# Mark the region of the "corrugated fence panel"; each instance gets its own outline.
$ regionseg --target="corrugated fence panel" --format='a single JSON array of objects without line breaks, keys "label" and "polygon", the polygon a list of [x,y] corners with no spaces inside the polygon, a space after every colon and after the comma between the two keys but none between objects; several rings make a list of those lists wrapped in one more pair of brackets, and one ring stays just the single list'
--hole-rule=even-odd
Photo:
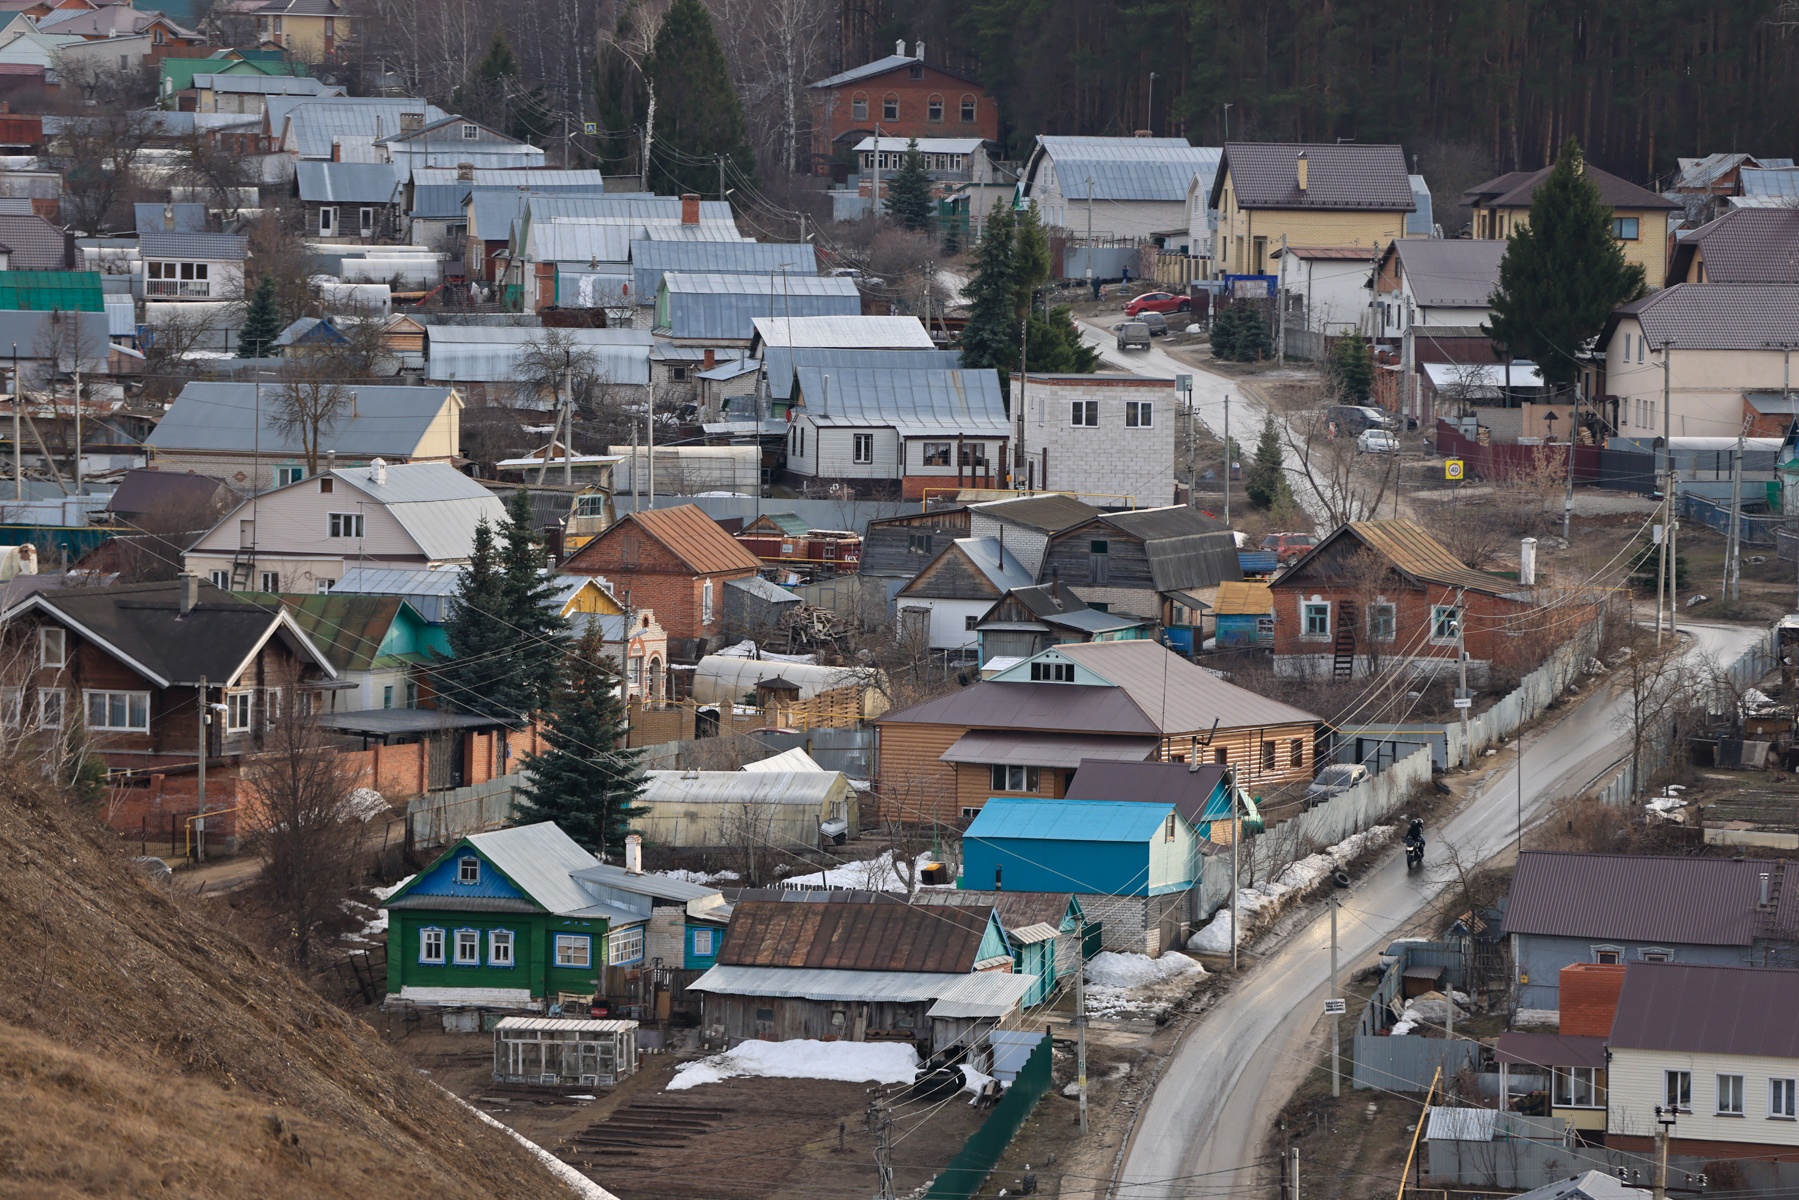
[{"label": "corrugated fence panel", "polygon": [[503,827],[511,821],[517,787],[523,782],[523,773],[514,773],[462,788],[448,790],[414,798],[407,808],[408,833],[412,844],[418,847],[443,845],[465,834]]},{"label": "corrugated fence panel", "polygon": [[1407,1036],[1370,1036],[1358,1034],[1354,1039],[1352,1084],[1355,1088],[1413,1092],[1426,1092],[1437,1069],[1441,1068],[1445,1076],[1476,1064],[1479,1046],[1476,1042]]},{"label": "corrugated fence panel", "polygon": [[1051,1038],[1043,1035],[1013,1083],[982,1126],[967,1141],[932,1183],[924,1200],[968,1200],[977,1193],[1023,1123],[1051,1084]]}]

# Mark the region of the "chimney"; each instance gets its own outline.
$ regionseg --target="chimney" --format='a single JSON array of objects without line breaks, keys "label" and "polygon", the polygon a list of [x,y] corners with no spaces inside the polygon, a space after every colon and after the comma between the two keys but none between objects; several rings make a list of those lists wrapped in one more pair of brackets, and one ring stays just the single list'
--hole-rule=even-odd
[{"label": "chimney", "polygon": [[1307,192],[1309,179],[1309,168],[1308,155],[1306,151],[1300,151],[1297,157],[1296,164],[1296,177],[1298,190],[1303,194]]},{"label": "chimney", "polygon": [[342,151],[341,140],[333,137],[331,149],[331,162],[342,162]]},{"label": "chimney", "polygon": [[475,168],[473,162],[466,162],[462,163],[458,163],[456,168],[458,181],[465,181],[472,182],[474,179],[474,172]]},{"label": "chimney", "polygon": [[191,573],[183,573],[179,578],[179,611],[182,616],[188,615],[198,603],[199,577]]},{"label": "chimney", "polygon": [[336,453],[334,449],[327,450],[325,470],[328,473],[335,470],[335,457]]},{"label": "chimney", "polygon": [[377,457],[371,461],[369,469],[371,482],[378,487],[385,486],[387,482],[387,465],[384,459]]},{"label": "chimney", "polygon": [[712,370],[716,365],[716,356],[715,349],[709,347],[703,350],[703,370]]},{"label": "chimney", "polygon": [[689,193],[681,195],[681,225],[698,225],[700,221],[700,198],[698,194]]},{"label": "chimney", "polygon": [[175,215],[172,203],[165,203],[162,214],[164,232],[172,232],[175,228]]},{"label": "chimney", "polygon": [[1519,583],[1523,586],[1534,586],[1536,582],[1537,539],[1529,536],[1521,540]]},{"label": "chimney", "polygon": [[896,44],[895,55],[904,57],[906,53],[906,45],[904,39],[896,39]]},{"label": "chimney", "polygon": [[1771,906],[1771,874],[1765,871],[1759,874],[1759,892],[1758,907],[1765,910]]},{"label": "chimney", "polygon": [[1605,1037],[1611,1034],[1626,969],[1623,964],[1576,963],[1563,968],[1558,974],[1559,1004],[1559,1035],[1564,1036],[1584,1036]]},{"label": "chimney", "polygon": [[918,61],[922,62],[925,58],[925,43],[920,39],[915,45],[915,52],[913,57]]},{"label": "chimney", "polygon": [[830,376],[827,374],[822,377],[823,385],[823,392],[821,402],[820,416],[828,418],[829,414],[830,384]]},{"label": "chimney", "polygon": [[424,126],[424,112],[402,112],[399,117],[399,130],[402,135],[419,131]]},{"label": "chimney", "polygon": [[625,838],[624,859],[625,870],[630,874],[639,875],[643,874],[642,861],[642,837],[637,834],[630,834]]}]

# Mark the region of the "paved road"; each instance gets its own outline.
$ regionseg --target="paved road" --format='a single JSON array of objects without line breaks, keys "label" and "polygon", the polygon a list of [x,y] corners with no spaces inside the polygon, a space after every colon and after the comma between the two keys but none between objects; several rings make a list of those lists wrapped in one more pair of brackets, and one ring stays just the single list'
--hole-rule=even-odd
[{"label": "paved road", "polygon": [[[1251,1195],[1252,1169],[1273,1115],[1317,1059],[1306,1047],[1319,1022],[1329,971],[1329,917],[1322,915],[1297,931],[1275,952],[1255,967],[1186,1034],[1143,1113],[1113,1195],[1128,1200],[1186,1200],[1197,1195]],[[1519,779],[1510,748],[1504,750],[1505,762],[1489,774],[1460,813],[1431,835],[1425,871],[1407,874],[1396,851],[1342,896],[1339,930],[1340,969],[1344,978],[1426,908],[1447,884],[1446,849],[1454,846],[1466,861],[1482,861],[1504,850],[1516,835]],[[1554,802],[1581,786],[1628,749],[1613,722],[1624,704],[1609,689],[1596,691],[1554,724],[1525,737],[1523,820],[1533,822]],[[1714,655],[1721,663],[1735,659],[1760,633],[1753,628],[1686,624],[1696,641],[1693,653]]]}]

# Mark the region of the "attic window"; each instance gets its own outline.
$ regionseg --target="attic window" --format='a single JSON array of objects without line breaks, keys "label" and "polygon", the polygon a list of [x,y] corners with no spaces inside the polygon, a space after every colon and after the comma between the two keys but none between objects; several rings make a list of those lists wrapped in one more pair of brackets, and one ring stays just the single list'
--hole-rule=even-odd
[{"label": "attic window", "polygon": [[319,490],[320,494],[332,494],[334,489],[334,480],[331,476],[320,477],[319,484]]},{"label": "attic window", "polygon": [[1030,675],[1033,682],[1074,682],[1073,663],[1046,661],[1032,663]]},{"label": "attic window", "polygon": [[479,127],[471,123],[465,123],[461,125],[461,136],[463,140],[477,140],[479,135]]},{"label": "attic window", "polygon": [[464,885],[475,885],[480,883],[480,860],[473,856],[465,856],[458,860],[457,883]]}]

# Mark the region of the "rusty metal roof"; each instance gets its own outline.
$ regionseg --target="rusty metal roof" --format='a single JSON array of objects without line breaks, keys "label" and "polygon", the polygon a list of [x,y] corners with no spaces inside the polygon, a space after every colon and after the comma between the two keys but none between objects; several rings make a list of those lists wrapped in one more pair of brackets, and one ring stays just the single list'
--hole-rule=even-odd
[{"label": "rusty metal roof", "polygon": [[1322,555],[1341,537],[1353,537],[1390,562],[1401,573],[1419,581],[1503,596],[1518,593],[1520,585],[1514,581],[1476,570],[1466,565],[1420,526],[1409,520],[1391,519],[1353,522],[1340,526],[1308,551],[1282,578],[1281,582],[1300,582],[1307,566]]},{"label": "rusty metal roof", "polygon": [[1666,946],[1691,945],[1749,946],[1755,934],[1760,874],[1772,865],[1762,861],[1535,851],[1521,854],[1504,923],[1507,933],[1604,939]]},{"label": "rusty metal roof", "polygon": [[745,901],[737,904],[717,962],[723,965],[948,973],[972,971],[983,936],[993,918],[992,905],[929,909],[891,903],[792,904],[770,901]]},{"label": "rusty metal roof", "polygon": [[1799,1059],[1799,1008],[1792,999],[1799,991],[1799,970],[1759,967],[1661,963],[1629,963],[1608,1045],[1612,1048]]},{"label": "rusty metal roof", "polygon": [[[669,508],[629,513],[622,517],[615,528],[634,523],[678,558],[697,575],[754,573],[762,563],[696,505],[685,504]],[[603,541],[614,532],[610,530],[597,541]]]}]

